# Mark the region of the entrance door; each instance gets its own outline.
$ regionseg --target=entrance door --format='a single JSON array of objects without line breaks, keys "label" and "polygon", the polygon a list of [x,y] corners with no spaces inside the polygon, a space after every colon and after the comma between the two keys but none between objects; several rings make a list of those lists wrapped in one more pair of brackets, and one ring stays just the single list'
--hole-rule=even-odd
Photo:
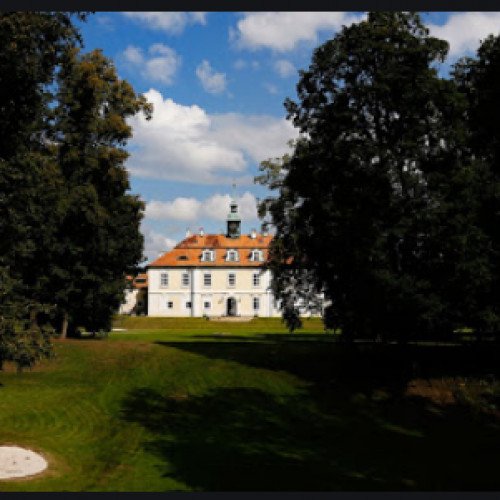
[{"label": "entrance door", "polygon": [[227,316],[236,316],[236,302],[235,298],[231,297],[227,299]]}]

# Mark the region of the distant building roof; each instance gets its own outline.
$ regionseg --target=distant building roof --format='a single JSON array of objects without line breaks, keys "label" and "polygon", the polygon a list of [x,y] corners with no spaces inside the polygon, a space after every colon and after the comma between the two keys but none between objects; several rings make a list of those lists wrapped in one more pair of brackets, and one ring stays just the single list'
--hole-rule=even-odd
[{"label": "distant building roof", "polygon": [[[254,238],[250,235],[242,235],[236,238],[230,238],[222,234],[191,235],[187,237],[174,247],[171,251],[167,252],[147,266],[148,268],[155,267],[191,267],[195,266],[206,267],[261,267],[267,259],[269,245],[272,239],[272,235],[264,235],[256,233]],[[202,256],[203,250],[213,250],[215,254],[213,261],[208,261],[202,260]],[[227,250],[237,250],[239,259],[236,261],[230,261],[226,260]],[[252,250],[262,250],[262,261],[255,260],[251,260]]]},{"label": "distant building roof", "polygon": [[147,273],[141,273],[134,277],[130,276],[126,276],[127,281],[132,283],[132,288],[136,289],[140,289],[147,288],[148,286],[148,278]]}]

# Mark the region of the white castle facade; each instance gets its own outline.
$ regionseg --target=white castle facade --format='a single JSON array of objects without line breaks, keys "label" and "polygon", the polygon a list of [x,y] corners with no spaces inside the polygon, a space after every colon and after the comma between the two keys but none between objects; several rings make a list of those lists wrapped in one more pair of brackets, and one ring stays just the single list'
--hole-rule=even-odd
[{"label": "white castle facade", "polygon": [[203,317],[238,316],[279,317],[282,313],[271,291],[271,278],[270,271],[263,268],[268,255],[268,251],[272,236],[254,231],[247,235],[241,234],[241,222],[236,201],[232,201],[227,219],[227,234],[203,234],[189,235],[172,249],[147,266],[147,315],[159,317]]}]

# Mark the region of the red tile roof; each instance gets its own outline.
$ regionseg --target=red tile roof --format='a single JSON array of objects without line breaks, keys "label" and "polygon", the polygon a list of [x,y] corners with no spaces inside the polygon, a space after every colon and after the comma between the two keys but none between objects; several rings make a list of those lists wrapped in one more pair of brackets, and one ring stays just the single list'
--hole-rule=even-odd
[{"label": "red tile roof", "polygon": [[138,289],[147,288],[148,286],[148,279],[147,273],[141,273],[136,276],[133,283],[134,288]]},{"label": "red tile roof", "polygon": [[126,276],[126,280],[130,283],[131,281],[132,288],[136,289],[140,289],[147,288],[148,286],[148,280],[147,273],[141,273],[134,277],[133,277],[129,275]]},{"label": "red tile roof", "polygon": [[[191,267],[195,266],[206,267],[261,267],[267,258],[269,245],[272,239],[272,235],[267,235],[257,234],[255,239],[248,235],[243,235],[237,238],[229,238],[222,234],[208,234],[203,236],[197,235],[189,236],[179,243],[170,251],[166,253],[147,266],[150,267]],[[214,250],[215,254],[215,261],[201,261],[202,252],[206,249]],[[237,250],[239,255],[239,261],[226,261],[226,254],[229,249]],[[263,262],[249,260],[253,249],[261,250],[263,254]]]}]

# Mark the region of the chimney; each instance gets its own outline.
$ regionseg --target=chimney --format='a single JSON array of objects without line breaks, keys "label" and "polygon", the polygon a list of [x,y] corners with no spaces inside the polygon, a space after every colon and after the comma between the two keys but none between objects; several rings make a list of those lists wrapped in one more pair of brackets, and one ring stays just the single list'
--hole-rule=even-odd
[{"label": "chimney", "polygon": [[187,228],[186,232],[186,236],[184,237],[189,238],[192,234],[190,228]]},{"label": "chimney", "polygon": [[199,230],[199,236],[204,236],[205,232],[204,234],[204,230],[203,227],[200,227]]},{"label": "chimney", "polygon": [[256,230],[254,229],[256,228],[252,228],[250,235],[251,238],[254,239],[256,238],[257,234]]},{"label": "chimney", "polygon": [[268,226],[267,224],[263,224],[262,229],[262,235],[264,236],[268,236]]}]

